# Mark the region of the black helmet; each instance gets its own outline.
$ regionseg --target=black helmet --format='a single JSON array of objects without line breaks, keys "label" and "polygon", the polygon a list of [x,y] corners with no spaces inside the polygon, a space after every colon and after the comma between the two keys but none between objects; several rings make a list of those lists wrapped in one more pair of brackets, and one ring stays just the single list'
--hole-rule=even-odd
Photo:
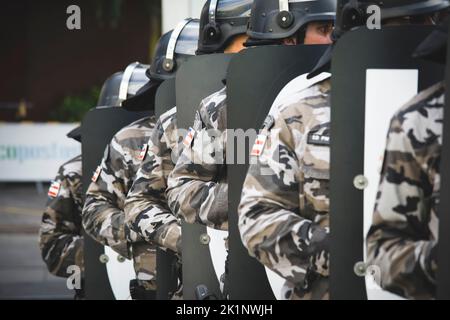
[{"label": "black helmet", "polygon": [[112,75],[105,81],[103,85],[97,102],[97,106],[120,106],[119,99],[119,91],[123,76],[123,72],[117,72]]},{"label": "black helmet", "polygon": [[[203,7],[200,20],[200,29],[197,54],[201,54],[218,53],[223,52],[235,36],[246,33],[253,0],[208,0]],[[261,0],[256,0],[256,2]]]},{"label": "black helmet", "polygon": [[175,29],[163,35],[159,40],[148,75],[149,75],[151,79],[162,81],[175,77],[175,74],[180,64],[187,59],[187,57],[195,55],[197,49],[199,28],[199,19],[185,19],[177,25]]},{"label": "black helmet", "polygon": [[336,32],[336,36],[338,37],[343,33],[355,27],[365,25],[369,16],[367,12],[368,7],[374,5],[380,7],[381,11],[381,20],[410,16],[429,14],[442,10],[450,6],[449,0],[345,0],[340,2],[337,15]]},{"label": "black helmet", "polygon": [[161,83],[165,80],[175,77],[178,67],[190,56],[194,56],[197,49],[199,29],[199,19],[185,19],[177,25],[175,29],[166,33],[159,40],[155,52],[151,66],[145,72],[147,83],[137,91],[135,96],[123,101],[122,105],[125,109],[133,111],[140,110],[149,110],[154,108],[154,100],[157,89]]},{"label": "black helmet", "polygon": [[135,96],[139,89],[141,89],[148,81],[148,77],[146,76],[146,72],[150,66],[142,64],[138,62],[135,62],[128,65],[124,71],[122,79],[119,90],[119,101],[121,102],[131,97]]},{"label": "black helmet", "polygon": [[135,95],[141,87],[148,82],[146,72],[150,66],[135,62],[127,66],[124,72],[118,72],[109,77],[105,82],[101,90],[97,104],[97,106],[104,107],[116,107],[121,106],[123,101]]},{"label": "black helmet", "polygon": [[[334,42],[338,39],[346,32],[356,27],[364,26],[369,18],[367,11],[368,7],[372,5],[376,5],[380,7],[381,11],[381,20],[411,16],[430,14],[448,8],[450,4],[449,0],[338,0],[338,6],[336,16],[336,24],[333,36]],[[311,78],[322,72],[329,70],[332,56],[332,46],[323,55],[314,69],[307,77]]]},{"label": "black helmet", "polygon": [[443,64],[446,63],[448,34],[450,21],[450,17],[442,22],[437,29],[430,34],[418,47],[414,52],[413,56],[417,58],[421,58],[436,62]]},{"label": "black helmet", "polygon": [[247,33],[252,40],[279,40],[293,36],[303,28],[310,22],[317,21],[334,21],[336,14],[337,0],[305,0],[301,1],[295,0],[258,0],[253,3],[249,27]]}]

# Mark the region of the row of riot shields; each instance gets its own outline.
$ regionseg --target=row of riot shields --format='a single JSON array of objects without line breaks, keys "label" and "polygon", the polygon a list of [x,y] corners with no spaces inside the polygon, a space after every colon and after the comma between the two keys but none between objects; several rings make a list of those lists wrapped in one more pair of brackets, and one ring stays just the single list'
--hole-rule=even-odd
[{"label": "row of riot shields", "polygon": [[[401,298],[382,290],[376,283],[376,277],[365,264],[365,237],[371,222],[380,174],[379,170],[390,118],[405,103],[419,92],[444,78],[445,68],[438,64],[412,58],[412,53],[421,41],[432,31],[432,27],[420,26],[400,26],[375,30],[359,29],[344,35],[333,49],[331,111],[331,154],[330,221],[331,237],[330,260],[330,299],[397,299]],[[195,112],[204,98],[227,85],[227,128],[249,132],[244,141],[238,141],[234,135],[228,135],[228,139],[235,139],[231,145],[245,144],[245,154],[241,155],[235,150],[234,155],[249,160],[249,150],[256,139],[249,129],[259,129],[275,100],[284,94],[281,90],[287,86],[297,89],[311,84],[304,75],[312,69],[326,48],[325,46],[269,46],[248,49],[236,55],[217,54],[193,57],[181,66],[175,79],[164,82],[158,90],[155,112],[157,116],[176,105],[178,128],[189,128],[193,124]],[[229,233],[225,233],[196,224],[182,224],[183,295],[185,299],[202,299],[201,290],[205,288],[217,298],[221,298],[221,280],[226,259],[229,299],[256,299],[261,300],[280,299],[283,279],[264,267],[245,250],[239,234],[237,210],[248,162],[227,159],[227,171],[229,188],[228,201]],[[144,115],[127,112],[118,108],[91,111],[83,121],[83,166],[85,187],[105,148],[115,131]],[[116,299],[111,287],[114,280],[108,278],[108,270],[100,260],[105,250],[89,239],[86,243],[86,282],[87,298]],[[438,298],[450,298],[450,217],[446,214],[450,207],[449,198],[441,197],[438,287]],[[167,299],[167,293],[176,286],[177,278],[173,266],[175,257],[162,250],[158,250],[158,299]],[[448,194],[450,186],[450,130],[444,130],[444,149],[442,163],[442,194]],[[224,250],[223,239],[228,236],[229,252]],[[450,128],[449,116],[445,116],[445,128]],[[450,79],[447,71],[447,84]]]}]

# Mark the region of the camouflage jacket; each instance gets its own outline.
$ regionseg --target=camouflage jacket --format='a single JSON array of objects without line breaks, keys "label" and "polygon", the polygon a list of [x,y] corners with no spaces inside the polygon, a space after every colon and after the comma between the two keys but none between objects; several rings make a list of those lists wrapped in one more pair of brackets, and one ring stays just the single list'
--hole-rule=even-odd
[{"label": "camouflage jacket", "polygon": [[[99,242],[110,247],[123,256],[128,258],[132,255],[135,265],[135,269],[139,279],[148,280],[154,277],[156,260],[154,247],[146,248],[150,245],[144,243],[142,239],[128,229],[125,223],[124,204],[126,196],[131,186],[142,159],[142,154],[145,154],[147,148],[146,144],[154,127],[155,117],[145,117],[127,126],[116,133],[111,142],[106,148],[102,161],[92,178],[92,182],[88,189],[82,215],[83,226],[88,234]],[[147,261],[146,266],[142,265],[143,261]],[[151,256],[145,257],[146,253]]]},{"label": "camouflage jacket", "polygon": [[72,274],[67,272],[67,268],[72,265],[77,265],[83,271],[83,238],[81,234],[81,212],[83,205],[82,194],[82,184],[81,180],[82,172],[82,164],[81,155],[74,158],[61,166],[55,179],[52,183],[48,192],[49,198],[46,209],[43,215],[39,233],[40,239],[40,247],[43,258],[50,272],[56,276],[67,277]]},{"label": "camouflage jacket", "polygon": [[328,255],[319,251],[317,257],[311,253],[317,245],[327,239],[329,222],[329,176],[330,138],[329,134],[330,116],[330,81],[326,80],[295,94],[297,98],[289,97],[290,104],[281,102],[274,106],[268,116],[251,152],[252,160],[244,184],[238,212],[239,216],[239,228],[242,240],[252,256],[287,280],[284,289],[283,296],[287,299],[328,299]]},{"label": "camouflage jacket", "polygon": [[181,149],[181,140],[178,135],[176,123],[176,106],[162,115],[159,119],[148,142],[148,150],[136,175],[136,177],[126,199],[124,209],[128,226],[148,242],[153,242],[162,247],[181,253],[181,228],[176,218],[167,205],[167,201],[165,193],[167,188],[167,178],[169,174],[173,169]]},{"label": "camouflage jacket", "polygon": [[196,114],[196,118],[194,126],[187,135],[183,142],[183,150],[173,170],[168,179],[167,197],[169,206],[173,213],[184,218],[189,223],[200,223],[217,229],[228,230],[228,187],[226,175],[225,153],[226,131],[226,87],[204,99],[201,103],[199,110]]},{"label": "camouflage jacket", "polygon": [[438,222],[437,207],[439,203],[440,183],[440,162],[442,145],[445,86],[440,83],[421,93],[403,107],[392,119],[387,139],[387,143],[372,225],[367,237],[368,263],[380,267],[381,287],[407,298],[422,299],[434,298],[436,293],[436,247],[438,240]]}]

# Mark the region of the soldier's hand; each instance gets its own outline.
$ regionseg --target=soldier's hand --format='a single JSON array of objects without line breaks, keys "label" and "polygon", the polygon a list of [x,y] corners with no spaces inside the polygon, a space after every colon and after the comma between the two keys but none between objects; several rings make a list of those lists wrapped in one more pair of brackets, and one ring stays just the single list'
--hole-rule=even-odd
[{"label": "soldier's hand", "polygon": [[310,243],[307,250],[310,257],[310,269],[318,274],[325,277],[329,277],[329,230],[318,226],[313,225],[310,230],[311,234]]}]

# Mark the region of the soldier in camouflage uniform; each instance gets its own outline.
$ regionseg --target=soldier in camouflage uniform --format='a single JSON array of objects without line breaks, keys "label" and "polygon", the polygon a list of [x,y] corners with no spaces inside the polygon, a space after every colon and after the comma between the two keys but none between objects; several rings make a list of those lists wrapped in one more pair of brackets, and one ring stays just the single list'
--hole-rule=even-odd
[{"label": "soldier in camouflage uniform", "polygon": [[[154,128],[155,117],[140,120],[123,129],[116,134],[106,152],[101,165],[87,193],[86,205],[83,211],[83,223],[88,233],[98,241],[111,247],[125,257],[129,257],[131,243],[138,283],[149,291],[156,291],[156,247],[154,243],[150,243],[129,228],[125,222],[125,199],[132,185],[141,164],[146,157],[148,150],[148,141]],[[163,35],[159,41],[152,64],[148,71],[151,80],[132,97],[124,101],[123,105],[127,110],[140,111],[145,110],[154,105],[156,89],[162,81],[173,77],[173,70],[169,70],[162,64],[167,62],[168,45],[174,30]],[[198,20],[188,19],[180,31],[187,33],[186,38],[198,34]],[[174,52],[183,55],[193,55],[196,48],[188,47],[184,41],[181,50],[177,45]]]},{"label": "soldier in camouflage uniform", "polygon": [[407,298],[422,299],[434,298],[436,293],[436,283],[438,228],[437,208],[439,203],[440,185],[440,158],[442,146],[442,139],[444,103],[444,84],[440,83],[420,94],[398,112],[392,119],[388,135],[386,150],[372,226],[367,236],[368,264],[380,266],[381,286],[387,290]]},{"label": "soldier in camouflage uniform", "polygon": [[[165,193],[167,176],[171,169],[179,151],[178,146],[178,132],[176,124],[176,106],[160,116],[155,128],[148,140],[145,152],[142,156],[142,161],[135,177],[124,206],[124,210],[128,227],[149,243],[155,244],[164,249],[169,249],[181,255],[180,245],[181,239],[181,228],[178,221],[168,209],[165,198]],[[159,70],[165,70],[164,80],[175,77],[177,70],[188,56],[193,56],[197,49],[197,43],[199,24],[197,19],[186,19],[178,24],[174,31],[168,33],[161,38],[160,44],[165,44],[158,47],[149,72],[152,79],[162,76]],[[174,64],[175,68],[168,70],[163,68],[166,58],[167,45],[171,39],[175,41]],[[179,287],[173,298],[181,298],[181,287]],[[141,96],[141,99],[146,100],[146,92],[141,92],[137,97]]]},{"label": "soldier in camouflage uniform", "polygon": [[[52,183],[48,192],[49,199],[45,211],[43,215],[39,233],[41,253],[50,273],[60,277],[68,277],[73,273],[68,273],[68,267],[75,265],[80,268],[82,279],[84,275],[83,250],[83,242],[81,220],[81,212],[83,205],[83,198],[81,178],[82,176],[82,169],[81,154],[61,166],[55,179]],[[83,288],[76,290],[76,298],[84,298]],[[79,131],[76,131],[77,135],[72,135],[75,130],[67,136],[80,140]]]},{"label": "soldier in camouflage uniform", "polygon": [[[167,177],[177,158],[180,150],[176,118],[176,107],[174,107],[161,115],[147,144],[147,151],[136,175],[135,180],[129,192],[125,205],[126,220],[130,228],[148,242],[157,244],[162,248],[171,250],[180,254],[181,228],[177,220],[167,206],[165,194]],[[166,74],[166,79],[173,78],[186,57],[194,55],[197,49],[197,42],[199,31],[199,20],[184,20],[178,25],[175,31],[162,36],[168,39],[160,42],[168,42],[170,37],[175,39],[175,68]],[[161,64],[165,61],[167,46],[163,46],[157,50],[150,72],[151,77],[158,77],[157,69],[162,69]]]},{"label": "soldier in camouflage uniform", "polygon": [[[201,101],[193,128],[184,141],[186,147],[180,156],[175,168],[169,178],[167,194],[169,205],[173,212],[183,216],[187,222],[203,224],[216,229],[228,230],[228,188],[225,159],[226,133],[227,124],[226,115],[226,87]],[[278,14],[279,2],[271,0],[254,1],[251,8],[251,14],[248,33],[250,37],[245,45],[275,44],[280,43],[288,45],[300,43],[309,44],[317,44],[330,43],[331,28],[336,6],[335,1],[326,1],[315,7],[310,7],[309,13],[305,14],[305,3],[292,3],[291,8],[294,14],[299,16],[297,20],[304,22],[295,25],[287,31],[278,34],[270,31],[265,17],[271,21],[276,19],[272,11]],[[233,48],[224,52],[239,52],[243,46]],[[270,12],[270,15],[262,15],[261,12]],[[323,21],[316,26],[316,21]],[[247,11],[244,16],[249,16]],[[250,9],[249,4],[245,8]]]},{"label": "soldier in camouflage uniform", "polygon": [[[82,223],[87,234],[100,243],[110,247],[122,256],[128,258],[133,258],[136,277],[130,284],[132,298],[143,299],[154,299],[156,291],[156,280],[155,276],[156,262],[156,255],[155,248],[144,241],[126,227],[123,209],[125,198],[141,161],[141,154],[155,123],[155,118],[153,116],[143,118],[125,127],[115,134],[110,144],[106,147],[102,161],[95,172],[86,194],[85,204],[82,213]],[[148,67],[134,63],[127,67],[131,73],[130,81],[127,94],[128,98],[136,93],[136,89],[142,87],[148,79],[145,74]],[[118,104],[124,98],[119,95]],[[154,81],[153,85],[157,86],[160,82]],[[134,297],[135,291],[139,295]]]},{"label": "soldier in camouflage uniform", "polygon": [[147,142],[155,123],[155,117],[145,117],[121,129],[113,138],[111,142],[106,148],[102,161],[92,178],[92,182],[87,190],[85,203],[82,214],[83,226],[87,234],[102,244],[110,247],[124,257],[129,258],[133,257],[137,278],[142,286],[149,290],[156,290],[155,270],[156,266],[155,248],[151,247],[126,228],[125,219],[123,208],[125,199],[141,161],[140,155]]},{"label": "soldier in camouflage uniform", "polygon": [[147,241],[158,245],[163,248],[169,249],[177,253],[181,254],[181,228],[177,219],[170,210],[167,205],[165,194],[167,183],[167,177],[173,168],[180,150],[182,150],[176,124],[176,107],[161,115],[151,136],[148,142],[148,151],[138,171],[125,203],[125,210],[129,226]]},{"label": "soldier in camouflage uniform", "polygon": [[[287,99],[288,103],[281,102],[273,107],[265,123],[262,134],[258,138],[252,151],[255,163],[250,165],[247,177],[244,183],[239,211],[239,227],[242,240],[252,256],[287,280],[282,293],[286,299],[328,299],[329,253],[329,191],[330,127],[330,78],[319,82]],[[323,66],[329,66],[330,52],[327,52],[314,72],[315,75],[325,70]],[[389,4],[382,13],[388,13],[392,9],[403,16],[390,16],[400,18],[408,13],[398,11],[399,4]],[[415,11],[415,14],[424,14],[437,10],[425,2],[425,10]],[[346,31],[338,23],[337,35]],[[339,22],[340,12],[336,14]],[[338,6],[341,11],[344,6]]]},{"label": "soldier in camouflage uniform", "polygon": [[330,78],[297,93],[297,103],[276,105],[265,122],[265,126],[252,151],[255,164],[251,164],[244,184],[239,209],[239,228],[243,242],[252,256],[287,280],[283,295],[287,299],[319,299],[326,298],[328,293],[328,256],[327,252],[329,215],[329,172]]},{"label": "soldier in camouflage uniform", "polygon": [[[440,195],[440,166],[442,147],[443,122],[445,90],[444,83],[439,83],[422,92],[398,111],[392,120],[388,134],[386,149],[372,225],[367,237],[368,264],[380,267],[380,285],[387,290],[409,299],[431,299],[436,297],[436,285],[438,230],[439,221],[438,210]],[[424,57],[428,57],[445,64],[448,30],[448,20],[441,30],[434,32],[417,51]]]}]

